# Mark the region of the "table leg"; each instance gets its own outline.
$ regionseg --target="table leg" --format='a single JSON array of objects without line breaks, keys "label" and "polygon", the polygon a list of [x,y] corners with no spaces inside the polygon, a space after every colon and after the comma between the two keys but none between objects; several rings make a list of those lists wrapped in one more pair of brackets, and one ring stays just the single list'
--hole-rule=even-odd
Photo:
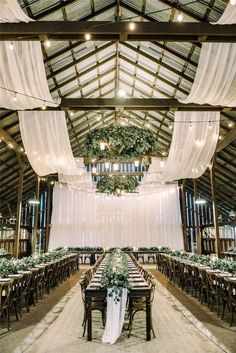
[{"label": "table leg", "polygon": [[87,339],[88,341],[92,341],[92,318],[91,301],[91,297],[87,297],[86,300],[86,305],[87,303],[86,307],[88,308],[86,308],[87,312]]},{"label": "table leg", "polygon": [[147,296],[146,299],[146,340],[149,341],[151,340],[151,307],[150,296]]}]

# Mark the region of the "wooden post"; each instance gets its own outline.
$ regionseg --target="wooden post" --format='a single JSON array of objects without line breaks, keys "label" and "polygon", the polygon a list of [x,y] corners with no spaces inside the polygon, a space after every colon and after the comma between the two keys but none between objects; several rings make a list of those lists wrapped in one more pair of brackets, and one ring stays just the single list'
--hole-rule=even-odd
[{"label": "wooden post", "polygon": [[22,160],[22,157],[20,153],[16,152],[19,165],[19,177],[18,188],[17,205],[16,218],[16,222],[14,238],[14,247],[13,251],[15,259],[16,257],[17,259],[19,255],[19,251],[20,231],[21,221],[22,201],[23,188],[24,168],[24,164]]},{"label": "wooden post", "polygon": [[[32,236],[32,253],[34,256],[37,252],[37,235],[38,217],[38,206],[37,204],[33,206],[34,218],[34,224]],[[40,182],[40,178],[36,173],[36,182],[35,195],[36,199],[39,199],[39,192]]]},{"label": "wooden post", "polygon": [[46,227],[45,238],[45,242],[44,251],[47,252],[48,250],[49,241],[50,229],[50,225],[51,207],[51,188],[49,180],[47,178],[47,197],[46,214]]},{"label": "wooden post", "polygon": [[[200,255],[202,254],[202,245],[201,234],[199,220],[199,205],[195,203],[195,219],[196,231],[197,249],[197,254]],[[197,190],[197,184],[196,179],[193,179],[194,197],[196,202],[197,197],[198,199]]]},{"label": "wooden post", "polygon": [[217,202],[216,190],[215,181],[215,169],[216,157],[216,153],[213,158],[209,167],[210,173],[211,188],[212,196],[212,203],[213,213],[213,217],[215,232],[216,239],[215,240],[216,249],[216,253],[219,259],[221,256],[221,247],[219,233],[218,215]]},{"label": "wooden post", "polygon": [[185,181],[184,178],[181,184],[180,183],[181,197],[181,214],[182,222],[183,234],[184,250],[187,251],[189,250],[188,238],[187,231],[187,226],[186,209],[186,192],[185,185]]}]

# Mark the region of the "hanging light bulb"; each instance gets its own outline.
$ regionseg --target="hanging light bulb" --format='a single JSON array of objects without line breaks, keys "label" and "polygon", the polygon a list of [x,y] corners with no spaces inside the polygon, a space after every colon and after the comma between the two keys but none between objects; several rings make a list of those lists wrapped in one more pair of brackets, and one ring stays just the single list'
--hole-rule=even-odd
[{"label": "hanging light bulb", "polygon": [[212,129],[212,125],[210,121],[209,123],[209,126],[208,127],[210,131]]},{"label": "hanging light bulb", "polygon": [[42,107],[42,110],[46,110],[45,100]]},{"label": "hanging light bulb", "polygon": [[119,88],[118,95],[120,98],[124,98],[126,94],[125,90],[124,89],[120,89]]},{"label": "hanging light bulb", "polygon": [[110,165],[110,163],[106,162],[105,163],[105,169],[109,169]]},{"label": "hanging light bulb", "polygon": [[14,46],[12,42],[10,42],[9,47],[10,50],[14,50]]},{"label": "hanging light bulb", "polygon": [[140,163],[139,160],[135,160],[134,162],[134,166],[137,167],[138,167]]},{"label": "hanging light bulb", "polygon": [[171,130],[173,129],[173,125],[171,123],[169,126],[170,131]]},{"label": "hanging light bulb", "polygon": [[70,111],[69,114],[71,117],[74,116],[74,112],[72,111]]},{"label": "hanging light bulb", "polygon": [[133,21],[130,21],[129,26],[129,28],[132,32],[134,30],[136,25],[135,24]]},{"label": "hanging light bulb", "polygon": [[14,102],[18,101],[17,100],[17,93],[15,92],[13,99]]},{"label": "hanging light bulb", "polygon": [[189,129],[192,129],[192,122],[190,121],[189,125]]},{"label": "hanging light bulb", "polygon": [[100,143],[99,141],[99,146],[101,150],[105,150],[106,146],[106,143],[102,141]]},{"label": "hanging light bulb", "polygon": [[46,47],[50,47],[51,46],[51,42],[47,39],[44,43]]},{"label": "hanging light bulb", "polygon": [[178,22],[182,22],[183,18],[183,16],[181,12],[178,12],[177,19]]},{"label": "hanging light bulb", "polygon": [[96,119],[98,121],[102,120],[100,119],[102,118],[98,115]]},{"label": "hanging light bulb", "polygon": [[85,36],[85,38],[88,42],[91,38],[91,34],[90,33],[86,33]]}]

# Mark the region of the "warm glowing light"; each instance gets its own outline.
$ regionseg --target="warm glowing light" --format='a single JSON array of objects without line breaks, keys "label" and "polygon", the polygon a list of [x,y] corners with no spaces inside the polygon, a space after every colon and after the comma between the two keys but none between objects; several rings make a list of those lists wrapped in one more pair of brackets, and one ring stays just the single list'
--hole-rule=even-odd
[{"label": "warm glowing light", "polygon": [[129,24],[129,29],[133,31],[135,28],[135,23],[131,21]]},{"label": "warm glowing light", "polygon": [[106,143],[105,142],[101,142],[100,141],[99,146],[101,150],[105,150],[106,146]]},{"label": "warm glowing light", "polygon": [[236,0],[230,0],[230,4],[234,6],[236,4]]},{"label": "warm glowing light", "polygon": [[42,110],[46,110],[45,100],[42,107]]},{"label": "warm glowing light", "polygon": [[85,38],[88,42],[91,38],[91,34],[90,33],[86,33],[85,36]]},{"label": "warm glowing light", "polygon": [[135,160],[134,163],[135,167],[138,167],[140,163],[139,160]]},{"label": "warm glowing light", "polygon": [[50,47],[51,45],[50,41],[48,40],[47,39],[44,43],[46,47]]},{"label": "warm glowing light", "polygon": [[179,12],[177,16],[177,20],[178,22],[182,22],[183,18],[183,16],[181,12]]},{"label": "warm glowing light", "polygon": [[92,173],[96,173],[97,172],[97,168],[96,167],[92,167]]},{"label": "warm glowing light", "polygon": [[106,162],[105,163],[105,169],[109,169],[110,165],[110,163]]},{"label": "warm glowing light", "polygon": [[119,89],[118,94],[118,95],[120,98],[124,98],[126,95],[126,93],[124,89]]},{"label": "warm glowing light", "polygon": [[13,99],[14,102],[18,101],[17,100],[17,93],[15,92]]}]

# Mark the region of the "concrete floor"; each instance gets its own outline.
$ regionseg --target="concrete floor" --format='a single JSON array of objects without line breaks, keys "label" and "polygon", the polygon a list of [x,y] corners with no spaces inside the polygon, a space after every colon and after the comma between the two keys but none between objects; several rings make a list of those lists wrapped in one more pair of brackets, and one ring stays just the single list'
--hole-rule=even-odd
[{"label": "concrete floor", "polygon": [[190,297],[177,288],[168,285],[167,280],[150,266],[157,279],[157,285],[153,307],[153,319],[156,338],[149,342],[145,341],[144,313],[140,313],[136,315],[131,338],[127,339],[127,331],[124,330],[119,340],[113,345],[101,343],[103,331],[99,312],[94,316],[95,322],[92,342],[88,342],[82,336],[82,330],[83,306],[78,281],[80,273],[75,275],[51,293],[48,297],[43,299],[28,313],[24,313],[23,318],[17,322],[12,322],[12,329],[8,334],[5,329],[0,329],[0,353],[59,353],[92,352],[101,353],[105,352],[172,353],[207,353],[236,352],[236,326],[229,328],[228,322],[223,322],[207,309],[199,304],[197,300]]}]

